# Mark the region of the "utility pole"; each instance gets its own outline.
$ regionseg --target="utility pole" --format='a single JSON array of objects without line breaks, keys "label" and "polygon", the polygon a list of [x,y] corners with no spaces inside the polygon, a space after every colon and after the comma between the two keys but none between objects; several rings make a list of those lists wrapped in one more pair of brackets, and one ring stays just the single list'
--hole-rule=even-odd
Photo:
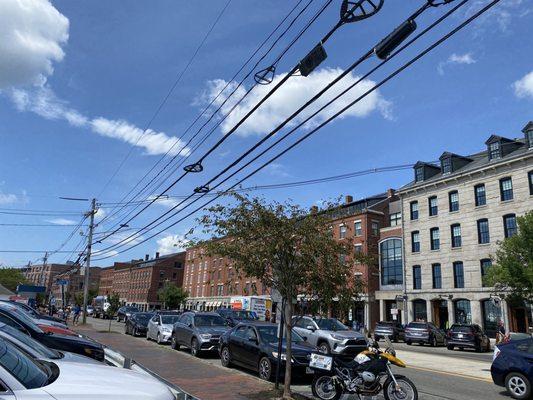
[{"label": "utility pole", "polygon": [[86,324],[87,306],[88,301],[89,281],[89,277],[90,263],[92,246],[94,223],[94,218],[96,211],[96,200],[97,199],[93,198],[91,204],[91,211],[89,211],[90,216],[90,220],[88,238],[87,252],[86,261],[84,280],[83,305],[83,311],[82,324]]},{"label": "utility pole", "polygon": [[45,286],[45,271],[48,258],[48,252],[45,252],[45,254],[43,258],[43,264],[41,270],[40,279],[39,277],[39,282],[41,286]]}]

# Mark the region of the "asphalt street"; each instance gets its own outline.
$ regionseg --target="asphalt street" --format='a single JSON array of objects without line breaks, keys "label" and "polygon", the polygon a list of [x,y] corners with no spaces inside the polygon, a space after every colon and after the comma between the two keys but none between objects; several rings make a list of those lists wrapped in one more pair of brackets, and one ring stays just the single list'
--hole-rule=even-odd
[{"label": "asphalt street", "polygon": [[[490,382],[482,379],[470,378],[462,376],[412,367],[396,371],[406,376],[414,382],[419,392],[419,399],[434,400],[438,399],[447,400],[461,400],[465,399],[478,400],[492,400],[511,399],[505,393],[504,389],[496,386]],[[399,342],[395,347],[403,350],[428,353],[436,353],[458,359],[463,358],[474,359],[487,362],[487,368],[490,368],[490,362],[492,358],[492,353],[479,354],[467,351],[449,351],[445,348],[432,348],[424,346],[408,346]],[[219,358],[216,354],[203,356],[200,361],[189,355],[187,350],[180,351],[190,357],[190,363],[200,362],[209,364],[217,368],[228,370],[221,366]],[[294,391],[311,396],[310,385],[310,380],[303,378],[295,381],[293,387]],[[98,331],[107,331],[109,322],[90,318],[88,322]],[[124,333],[124,323],[111,321],[111,331]],[[146,342],[146,338],[134,338],[130,336],[123,335],[125,341],[134,346],[134,341],[142,341]],[[244,374],[255,376],[254,372],[238,369],[231,369],[236,374]],[[169,352],[175,352],[168,346],[161,346]],[[155,342],[149,342],[153,346],[158,346]],[[351,397],[345,396],[345,400]],[[436,364],[435,369],[439,369]]]}]

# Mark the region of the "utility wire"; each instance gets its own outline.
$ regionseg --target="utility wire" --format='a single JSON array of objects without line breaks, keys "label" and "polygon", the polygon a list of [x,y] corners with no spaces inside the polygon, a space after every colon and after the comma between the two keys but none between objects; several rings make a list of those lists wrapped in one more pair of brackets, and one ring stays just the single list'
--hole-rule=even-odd
[{"label": "utility wire", "polygon": [[[427,54],[461,30],[498,3],[501,0],[494,0],[464,21],[462,23],[419,53],[413,58],[390,74],[384,79],[367,91],[361,96],[346,106],[329,118],[313,129],[290,146],[263,164],[226,190],[230,190],[243,182],[280,157],[299,144],[343,113],[369,94],[376,90],[418,61]],[[219,197],[215,197],[183,217],[156,233],[132,245],[128,248],[116,253],[119,254],[138,246],[179,223],[205,207],[217,199]],[[465,0],[446,15],[449,15],[458,8],[466,3],[469,0]],[[115,254],[98,258],[101,259],[109,258],[116,255]],[[184,208],[188,207],[199,199],[196,199]]]},{"label": "utility wire", "polygon": [[166,95],[144,127],[142,133],[137,140],[134,145],[130,147],[130,149],[126,155],[105,185],[98,196],[99,198],[114,179],[132,153],[134,148],[145,134],[164,106],[188,69],[207,40],[213,30],[230,4],[232,0],[228,0],[224,6],[198,46],[184,68],[179,74]]}]

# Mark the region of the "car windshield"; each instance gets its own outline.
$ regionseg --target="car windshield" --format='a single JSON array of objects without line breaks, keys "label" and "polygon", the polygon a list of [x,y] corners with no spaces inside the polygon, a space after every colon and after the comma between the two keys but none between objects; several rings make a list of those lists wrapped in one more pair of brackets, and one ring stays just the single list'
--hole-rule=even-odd
[{"label": "car windshield", "polygon": [[221,326],[225,325],[225,322],[223,318],[218,315],[196,315],[195,317],[194,315],[194,320],[195,326]]},{"label": "car windshield", "polygon": [[232,311],[231,315],[235,318],[237,319],[244,320],[258,320],[258,319],[257,315],[253,312],[249,311]]},{"label": "car windshield", "polygon": [[427,323],[421,322],[412,322],[408,324],[408,328],[423,329],[427,329]]},{"label": "car windshield", "polygon": [[62,354],[55,350],[49,348],[45,346],[23,333],[12,327],[5,324],[0,324],[0,330],[6,333],[34,350],[42,356],[42,358],[53,359],[59,359],[63,358]]},{"label": "car windshield", "polygon": [[153,315],[154,314],[148,313],[138,313],[136,314],[135,315],[135,319],[141,322],[145,322],[149,320]]},{"label": "car windshield", "polygon": [[320,318],[315,320],[319,328],[319,329],[333,331],[342,331],[349,330],[349,328],[336,319],[334,318]]},{"label": "car windshield", "polygon": [[381,321],[383,322],[380,322],[376,325],[386,327],[390,327],[394,326],[394,323],[392,322],[387,322]]},{"label": "car windshield", "polygon": [[[269,343],[273,343],[278,341],[279,336],[278,335],[278,325],[268,325],[266,326],[256,326],[256,328],[262,341]],[[292,330],[291,342],[296,343],[305,341],[295,330]],[[286,340],[286,333],[285,331],[283,339]]]},{"label": "car windshield", "polygon": [[16,319],[20,320],[25,327],[30,329],[39,333],[44,333],[37,324],[35,324],[34,320],[28,316],[27,315],[26,313],[19,309],[12,307],[1,307],[0,305],[0,309],[2,309],[6,310],[6,313],[13,315],[15,319]]},{"label": "car windshield", "polygon": [[8,342],[0,339],[0,365],[10,373],[27,389],[33,389],[42,387],[47,384],[49,377],[49,372],[47,368],[38,361],[32,359],[27,355]]},{"label": "car windshield", "polygon": [[472,329],[470,326],[460,325],[453,325],[451,329],[453,331],[451,332],[467,333],[471,333]]},{"label": "car windshield", "polygon": [[179,319],[179,315],[163,315],[161,316],[162,324],[174,324]]},{"label": "car windshield", "polygon": [[140,310],[136,307],[125,307],[124,311],[127,312],[137,312]]}]

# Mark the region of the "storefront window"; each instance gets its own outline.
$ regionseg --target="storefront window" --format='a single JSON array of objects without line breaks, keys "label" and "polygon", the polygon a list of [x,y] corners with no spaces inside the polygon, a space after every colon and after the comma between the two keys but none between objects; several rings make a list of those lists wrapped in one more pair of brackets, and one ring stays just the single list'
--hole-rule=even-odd
[{"label": "storefront window", "polygon": [[498,323],[502,318],[501,311],[501,307],[496,305],[493,300],[489,299],[482,302],[482,308],[484,325],[484,329],[489,336],[495,337],[497,327]]},{"label": "storefront window", "polygon": [[471,308],[469,300],[462,299],[455,302],[455,322],[463,324],[471,324],[472,322]]},{"label": "storefront window", "polygon": [[426,301],[424,300],[414,300],[413,303],[413,313],[414,321],[427,321],[427,314]]}]

